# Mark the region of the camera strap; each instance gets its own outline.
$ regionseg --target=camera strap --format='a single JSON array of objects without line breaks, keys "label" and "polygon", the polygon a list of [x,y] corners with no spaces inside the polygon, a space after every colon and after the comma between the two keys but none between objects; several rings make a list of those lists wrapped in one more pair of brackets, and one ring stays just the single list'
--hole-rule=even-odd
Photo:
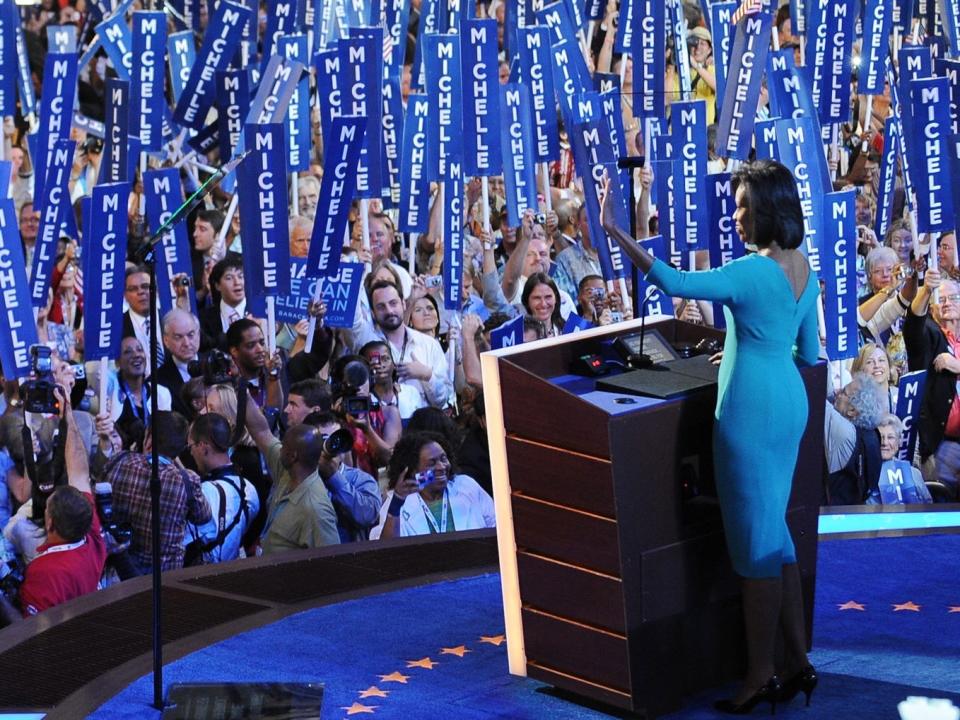
[{"label": "camera strap", "polygon": [[118,381],[123,400],[127,400],[135,417],[144,421],[144,423],[149,423],[150,407],[147,379],[144,379],[141,389],[141,404],[139,410],[132,393],[124,380],[118,374]]},{"label": "camera strap", "polygon": [[[213,471],[203,478],[201,482],[209,482],[214,483],[220,497],[220,503],[217,522],[218,533],[214,539],[201,545],[202,553],[210,552],[223,544],[225,540],[237,525],[242,517],[249,519],[249,506],[242,488],[247,481],[238,475],[219,469]],[[226,526],[226,494],[223,486],[220,481],[227,483],[237,494],[239,498],[239,505],[238,510],[230,524]],[[239,485],[234,481],[239,481]]]}]

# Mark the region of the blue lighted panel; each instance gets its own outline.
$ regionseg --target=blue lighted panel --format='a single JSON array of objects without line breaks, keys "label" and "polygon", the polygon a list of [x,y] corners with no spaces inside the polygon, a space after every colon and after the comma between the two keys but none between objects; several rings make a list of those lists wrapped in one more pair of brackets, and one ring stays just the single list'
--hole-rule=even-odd
[{"label": "blue lighted panel", "polygon": [[852,533],[925,529],[934,530],[960,527],[960,512],[954,511],[928,512],[855,513],[847,514],[829,514],[819,516],[818,532],[822,535]]},{"label": "blue lighted panel", "polygon": [[619,393],[615,393],[595,390],[596,378],[570,374],[547,378],[547,381],[573,394],[612,415],[617,415],[635,411],[642,408],[665,402],[664,400]]}]

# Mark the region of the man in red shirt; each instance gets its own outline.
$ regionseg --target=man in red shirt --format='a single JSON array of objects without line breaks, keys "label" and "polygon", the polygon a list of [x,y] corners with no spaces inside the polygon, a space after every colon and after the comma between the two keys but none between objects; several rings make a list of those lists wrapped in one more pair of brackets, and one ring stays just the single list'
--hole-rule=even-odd
[{"label": "man in red shirt", "polygon": [[47,500],[44,519],[47,536],[46,541],[38,547],[38,555],[27,567],[24,580],[19,591],[21,610],[24,616],[34,615],[48,608],[96,590],[107,556],[106,547],[92,498],[87,457],[67,394],[58,386],[55,391],[66,420],[65,465],[69,485],[58,487]]}]

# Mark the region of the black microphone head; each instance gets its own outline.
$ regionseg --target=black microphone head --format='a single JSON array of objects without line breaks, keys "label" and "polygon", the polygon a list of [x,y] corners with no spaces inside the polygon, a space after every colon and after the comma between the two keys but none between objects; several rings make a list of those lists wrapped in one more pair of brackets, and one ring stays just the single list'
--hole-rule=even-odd
[{"label": "black microphone head", "polygon": [[344,369],[343,374],[343,385],[355,389],[360,387],[369,380],[369,372],[366,365],[363,362],[355,360],[348,363]]}]

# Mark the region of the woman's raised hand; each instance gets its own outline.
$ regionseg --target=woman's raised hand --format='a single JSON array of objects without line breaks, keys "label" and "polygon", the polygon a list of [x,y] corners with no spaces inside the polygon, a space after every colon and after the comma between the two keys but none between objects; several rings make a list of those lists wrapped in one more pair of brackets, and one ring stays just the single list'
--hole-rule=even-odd
[{"label": "woman's raised hand", "polygon": [[604,230],[611,234],[618,228],[614,214],[614,211],[610,200],[611,194],[611,179],[608,173],[604,170],[603,181],[603,192],[600,201],[600,219]]}]

